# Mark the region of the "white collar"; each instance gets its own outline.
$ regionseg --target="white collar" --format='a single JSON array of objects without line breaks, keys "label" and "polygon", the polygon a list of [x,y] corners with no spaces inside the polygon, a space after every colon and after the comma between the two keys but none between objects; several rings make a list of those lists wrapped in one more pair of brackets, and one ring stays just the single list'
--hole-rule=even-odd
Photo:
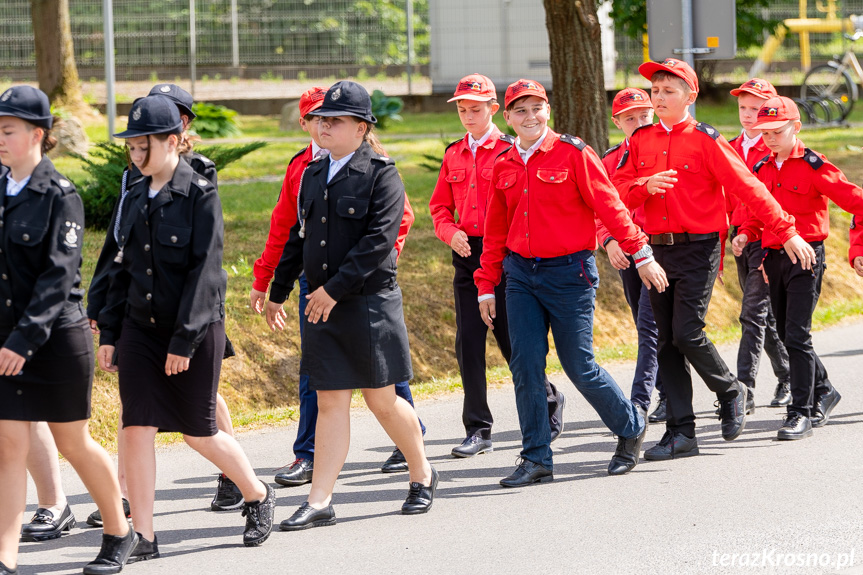
[{"label": "white collar", "polygon": [[536,150],[540,147],[548,133],[548,127],[546,126],[545,130],[537,141],[525,151],[521,146],[520,139],[519,137],[516,141],[516,146],[519,153],[523,158],[526,163],[529,158],[534,154]]},{"label": "white collar", "polygon": [[760,133],[754,138],[749,138],[747,135],[745,129],[740,133],[743,139],[742,144],[746,146],[753,146],[759,142],[762,138],[762,134]]},{"label": "white collar", "polygon": [[[677,125],[684,122],[688,120],[690,116],[688,110],[687,111],[683,119],[673,125]],[[660,123],[664,129],[668,132],[672,131],[672,129],[667,126],[662,119],[660,119]]]},{"label": "white collar", "polygon": [[327,181],[328,183],[341,168],[347,164],[356,152],[354,151],[341,158],[338,160],[334,160],[330,156],[330,162]]},{"label": "white collar", "polygon": [[478,140],[474,139],[472,134],[468,133],[468,143],[471,150],[474,150],[480,146],[484,145],[489,139],[494,129],[493,123],[489,128],[487,132]]},{"label": "white collar", "polygon": [[321,152],[325,155],[329,153],[328,150],[321,147],[313,140],[311,141],[312,153],[312,159],[317,158]]},{"label": "white collar", "polygon": [[7,177],[6,192],[6,196],[16,196],[26,187],[29,182],[31,178],[32,174],[22,179],[22,181],[18,182],[13,179],[11,175],[11,169],[6,177]]}]

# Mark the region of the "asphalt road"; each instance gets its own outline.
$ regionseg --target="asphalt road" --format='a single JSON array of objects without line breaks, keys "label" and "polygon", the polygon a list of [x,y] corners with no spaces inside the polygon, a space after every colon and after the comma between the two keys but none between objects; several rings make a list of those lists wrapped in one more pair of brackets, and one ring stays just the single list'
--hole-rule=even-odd
[{"label": "asphalt road", "polygon": [[[243,521],[238,512],[216,513],[207,511],[215,484],[213,466],[184,445],[163,449],[158,454],[156,525],[162,558],[126,567],[128,574],[293,573],[457,574],[558,573],[620,574],[775,573],[863,573],[863,450],[860,439],[863,428],[863,321],[815,333],[815,344],[843,398],[828,424],[809,439],[787,443],[774,440],[783,410],[767,407],[775,384],[765,358],[756,393],[758,407],[738,441],[722,441],[710,393],[699,380],[694,391],[701,456],[675,461],[642,463],[626,477],[609,477],[605,471],[616,441],[563,375],[554,377],[568,397],[565,432],[554,445],[555,482],[523,489],[503,490],[497,482],[514,468],[521,444],[511,384],[489,392],[495,419],[495,452],[467,460],[452,459],[448,451],[462,440],[461,395],[455,394],[420,402],[417,409],[427,425],[426,449],[441,478],[433,510],[427,515],[405,517],[397,513],[407,491],[407,474],[382,475],[378,467],[392,449],[388,439],[369,412],[359,409],[352,414],[352,447],[334,497],[338,525],[291,533],[275,531],[261,548],[243,548],[241,538]],[[75,574],[98,553],[101,530],[77,528],[57,541],[21,544],[21,573]],[[275,468],[291,461],[295,426],[242,434],[240,439],[261,479],[271,480]],[[75,515],[82,522],[95,507],[72,469],[64,465],[64,481]],[[309,486],[278,489],[277,522],[286,518],[305,500]],[[628,392],[633,364],[621,363],[606,366]],[[659,440],[665,428],[656,424],[649,430],[645,448]],[[724,359],[734,366],[735,348],[722,348]],[[35,508],[35,494],[30,486],[27,518]]]}]

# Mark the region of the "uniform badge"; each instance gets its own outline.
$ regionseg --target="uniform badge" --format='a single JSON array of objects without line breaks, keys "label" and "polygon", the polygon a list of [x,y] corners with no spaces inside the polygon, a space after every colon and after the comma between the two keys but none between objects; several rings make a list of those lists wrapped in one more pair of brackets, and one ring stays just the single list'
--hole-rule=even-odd
[{"label": "uniform badge", "polygon": [[341,89],[340,87],[333,91],[332,98],[333,101],[337,101],[341,96]]},{"label": "uniform badge", "polygon": [[132,118],[135,122],[136,121],[140,120],[142,113],[140,107],[136,107],[132,112]]},{"label": "uniform badge", "polygon": [[716,131],[712,128],[707,128],[707,130],[706,130],[709,135],[713,135],[715,132]]},{"label": "uniform badge", "polygon": [[815,164],[818,160],[817,156],[813,155],[810,155],[808,159],[810,162],[811,163]]},{"label": "uniform badge", "polygon": [[205,179],[201,178],[197,182],[199,186],[207,186],[205,185],[209,182]]},{"label": "uniform badge", "polygon": [[65,179],[60,179],[58,182],[61,187],[66,188],[70,186],[71,185],[69,181]]},{"label": "uniform badge", "polygon": [[11,88],[6,91],[0,97],[0,101],[4,102],[9,100],[12,94],[12,90]]},{"label": "uniform badge", "polygon": [[67,230],[64,236],[63,242],[66,247],[71,248],[77,248],[78,246],[79,237],[78,232],[82,227],[78,224],[68,221],[64,223],[66,224]]},{"label": "uniform badge", "polygon": [[160,88],[160,92],[165,93],[169,93],[171,90],[170,86],[166,85],[165,85]]}]

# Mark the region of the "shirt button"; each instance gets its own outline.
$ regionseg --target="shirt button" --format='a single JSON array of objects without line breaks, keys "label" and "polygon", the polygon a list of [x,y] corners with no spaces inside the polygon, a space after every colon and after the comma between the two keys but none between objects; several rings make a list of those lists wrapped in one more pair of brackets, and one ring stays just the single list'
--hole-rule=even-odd
[{"label": "shirt button", "polygon": [[328,266],[325,262],[322,266],[323,271],[328,269]]},{"label": "shirt button", "polygon": [[684,165],[684,169],[689,169],[688,165]]},{"label": "shirt button", "polygon": [[150,301],[152,299],[152,295],[151,293],[147,293],[146,296],[145,295],[147,301]]},{"label": "shirt button", "polygon": [[793,189],[796,190],[798,189],[798,186],[793,186]]},{"label": "shirt button", "polygon": [[529,191],[526,189],[524,189],[524,193],[527,193]]},{"label": "shirt button", "polygon": [[529,234],[527,233],[526,232],[525,237],[529,237]]},{"label": "shirt button", "polygon": [[30,239],[30,238],[29,234],[26,233],[22,235],[22,240],[25,241],[29,241]]},{"label": "shirt button", "polygon": [[3,280],[7,280],[8,278],[7,274],[3,273],[5,274],[2,274],[2,278]]},{"label": "shirt button", "polygon": [[326,241],[324,240],[323,239],[320,243],[321,247],[325,247],[326,245]]},{"label": "shirt button", "polygon": [[[667,151],[663,151],[663,155],[667,155]],[[642,164],[643,166],[643,163]]]},{"label": "shirt button", "polygon": [[151,276],[152,276],[152,269],[148,268],[146,271],[146,275]]},{"label": "shirt button", "polygon": [[550,179],[550,181],[554,181],[555,177],[554,179],[554,176],[551,176]]},{"label": "shirt button", "polygon": [[662,195],[661,194],[660,199],[664,199],[664,195]]},{"label": "shirt button", "polygon": [[474,205],[473,204],[472,209],[476,209],[477,207],[478,206]]},{"label": "shirt button", "polygon": [[471,188],[475,188],[475,184],[471,184],[470,186]]},{"label": "shirt button", "polygon": [[477,226],[475,223],[473,227],[476,229],[478,228],[478,224]]},{"label": "shirt button", "polygon": [[32,356],[33,355],[33,351],[32,350],[28,350],[27,353],[28,356]]},{"label": "shirt button", "polygon": [[178,239],[177,236],[173,235],[172,235],[170,239],[171,242],[173,243],[177,243]]},{"label": "shirt button", "polygon": [[9,299],[7,299],[6,302],[5,301],[7,307],[11,307],[12,305],[12,301]]},{"label": "shirt button", "polygon": [[666,220],[667,220],[667,217],[664,217],[661,219]]},{"label": "shirt button", "polygon": [[156,321],[154,317],[150,317],[150,323],[155,324],[156,322]]},{"label": "shirt button", "polygon": [[145,244],[144,246],[144,250],[146,251],[150,251],[150,246],[149,244]]},{"label": "shirt button", "polygon": [[777,183],[777,187],[781,187],[781,183]]},{"label": "shirt button", "polygon": [[644,166],[644,162],[642,162],[644,161],[640,162],[640,166]]},{"label": "shirt button", "polygon": [[327,222],[327,218],[326,217],[322,217],[321,219],[321,223],[325,223]]},{"label": "shirt button", "polygon": [[348,213],[352,215],[355,213],[355,209],[352,207],[348,209]]},{"label": "shirt button", "polygon": [[304,208],[302,211],[302,215],[304,216],[306,215],[306,211]]},{"label": "shirt button", "polygon": [[23,394],[23,390],[19,389],[18,389],[16,393],[18,396],[19,394],[19,396]]},{"label": "shirt button", "polygon": [[524,213],[524,216],[528,216],[528,212],[526,210]]}]

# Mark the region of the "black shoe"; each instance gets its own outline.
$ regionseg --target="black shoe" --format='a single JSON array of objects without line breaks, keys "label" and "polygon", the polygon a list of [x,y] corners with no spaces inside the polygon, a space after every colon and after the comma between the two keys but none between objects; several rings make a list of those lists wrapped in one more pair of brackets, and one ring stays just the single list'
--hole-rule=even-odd
[{"label": "black shoe", "polygon": [[696,437],[687,437],[683,433],[667,430],[658,444],[644,451],[644,459],[654,461],[675,459],[699,455],[699,451]]},{"label": "black shoe", "polygon": [[218,478],[217,489],[210,506],[212,511],[226,511],[239,509],[244,503],[244,499],[241,492],[234,482],[225,475],[220,473]]},{"label": "black shoe", "polygon": [[275,482],[284,486],[299,486],[311,482],[313,474],[313,461],[305,458],[297,458],[289,467],[287,472],[276,474],[274,478]]},{"label": "black shoe", "polygon": [[504,487],[521,487],[530,485],[534,483],[543,483],[553,481],[553,471],[541,465],[522,458],[514,472],[500,481],[500,485]]},{"label": "black shoe", "polygon": [[160,554],[158,547],[158,540],[155,534],[152,542],[148,540],[138,533],[138,543],[128,560],[128,563],[132,563],[159,558]]},{"label": "black shoe", "polygon": [[[97,509],[88,516],[86,523],[91,526],[100,528],[103,527],[103,523],[100,511]],[[129,501],[125,498],[122,498],[122,503],[125,516],[129,520],[131,517],[131,513]]]},{"label": "black shoe", "polygon": [[777,439],[782,440],[796,440],[805,438],[813,435],[812,425],[808,417],[798,412],[789,412],[786,416],[781,427],[777,433]]},{"label": "black shoe", "polygon": [[270,535],[272,530],[274,515],[274,511],[276,500],[274,488],[262,482],[264,484],[267,494],[264,500],[244,504],[242,515],[246,518],[246,524],[243,536],[243,542],[246,547],[251,547],[258,546],[265,542]]},{"label": "black shoe", "polygon": [[667,421],[668,417],[667,410],[667,398],[661,398],[658,402],[656,407],[653,412],[649,415],[648,419],[649,423],[656,423],[663,422]]},{"label": "black shoe", "polygon": [[554,442],[564,430],[564,424],[563,413],[566,402],[565,394],[558,392],[557,397],[557,406],[555,410],[550,416],[549,421],[551,433],[550,438],[550,442]]},{"label": "black shoe", "polygon": [[841,394],[833,387],[830,392],[821,396],[816,399],[812,417],[811,418],[811,424],[813,428],[819,428],[824,426],[829,420],[830,414],[841,399]]},{"label": "black shoe", "polygon": [[778,383],[775,390],[774,397],[771,401],[770,406],[773,407],[780,407],[789,405],[791,402],[790,383],[786,381]]},{"label": "black shoe", "polygon": [[130,556],[137,546],[139,540],[135,531],[130,526],[125,536],[115,536],[103,534],[100,552],[92,562],[84,566],[83,571],[84,575],[98,575],[119,573],[129,560]]},{"label": "black shoe", "polygon": [[452,449],[451,453],[454,457],[461,458],[469,458],[482,453],[488,453],[493,451],[493,446],[491,440],[482,439],[480,436],[472,435],[467,437],[460,445]]},{"label": "black shoe", "polygon": [[746,392],[746,401],[745,403],[746,415],[752,415],[755,411],[754,389],[747,386],[745,386]]},{"label": "black shoe", "polygon": [[336,517],[332,505],[328,505],[326,508],[318,510],[310,506],[308,502],[304,502],[296,512],[288,519],[281,522],[278,528],[283,531],[297,531],[316,527],[336,525]]},{"label": "black shoe", "polygon": [[432,475],[429,487],[417,482],[411,482],[409,486],[409,493],[401,509],[401,513],[406,515],[426,513],[431,509],[439,477],[437,471],[432,467]]},{"label": "black shoe", "polygon": [[638,462],[642,445],[648,428],[648,422],[646,411],[640,406],[636,406],[636,408],[644,420],[644,428],[637,436],[628,439],[619,437],[617,447],[608,467],[608,474],[614,476],[619,475],[623,475],[635,468]]},{"label": "black shoe", "polygon": [[28,524],[22,526],[21,541],[44,541],[59,538],[63,531],[69,531],[76,526],[76,521],[68,504],[64,508],[59,517],[55,518],[53,512],[45,508],[38,508]]},{"label": "black shoe", "polygon": [[18,575],[19,573],[18,569],[17,568],[13,569],[10,568],[0,561],[0,575]]},{"label": "black shoe", "polygon": [[739,437],[745,428],[746,420],[746,403],[747,393],[746,386],[739,381],[735,384],[738,391],[738,395],[730,399],[717,401],[720,413],[719,418],[721,422],[721,433],[723,438],[727,441],[731,441]]},{"label": "black shoe", "polygon": [[381,467],[381,473],[394,473],[408,471],[408,466],[404,456],[400,449],[396,447],[388,459],[383,464]]}]

